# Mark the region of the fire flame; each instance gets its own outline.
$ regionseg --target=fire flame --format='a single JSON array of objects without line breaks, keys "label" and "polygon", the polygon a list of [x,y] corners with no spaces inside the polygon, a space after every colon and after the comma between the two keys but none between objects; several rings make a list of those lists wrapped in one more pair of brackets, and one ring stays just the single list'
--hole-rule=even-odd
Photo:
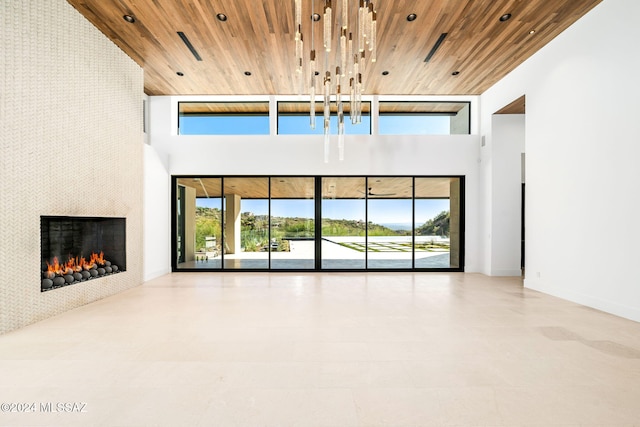
[{"label": "fire flame", "polygon": [[83,257],[70,257],[65,263],[60,263],[57,257],[54,257],[51,264],[47,261],[47,272],[53,275],[63,275],[70,274],[84,270],[89,270],[98,266],[96,265],[104,265],[105,263],[103,251],[98,254],[92,253],[90,258],[88,261]]}]

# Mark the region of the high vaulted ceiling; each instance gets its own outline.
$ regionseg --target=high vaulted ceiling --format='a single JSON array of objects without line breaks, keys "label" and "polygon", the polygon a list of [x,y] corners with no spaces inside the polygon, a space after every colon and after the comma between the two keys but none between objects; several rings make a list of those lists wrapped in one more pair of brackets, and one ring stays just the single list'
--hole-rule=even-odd
[{"label": "high vaulted ceiling", "polygon": [[[146,93],[150,95],[279,95],[296,94],[294,38],[294,0],[67,0],[82,14],[144,69]],[[367,67],[365,94],[416,95],[474,95],[481,94],[603,0],[378,0],[374,2],[377,13],[377,62]],[[311,17],[311,4],[321,15],[324,1],[303,0],[303,16]],[[428,64],[425,59],[443,32],[448,34]],[[177,33],[183,32],[203,60],[198,61]],[[124,14],[134,16],[135,22],[129,23],[123,19]],[[220,12],[228,16],[225,22],[215,18]],[[498,18],[510,13],[512,18],[503,22]],[[416,14],[416,20],[408,21],[407,15]],[[321,37],[315,37],[318,51]]]}]

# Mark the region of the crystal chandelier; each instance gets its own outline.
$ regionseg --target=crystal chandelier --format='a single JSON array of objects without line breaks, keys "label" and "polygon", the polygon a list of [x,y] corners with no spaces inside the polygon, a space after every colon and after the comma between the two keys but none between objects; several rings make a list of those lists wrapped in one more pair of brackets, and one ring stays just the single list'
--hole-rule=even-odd
[{"label": "crystal chandelier", "polygon": [[[302,14],[302,0],[295,0],[295,44],[296,72],[299,94],[308,93],[310,97],[310,127],[315,130],[315,104],[316,92],[319,88],[323,96],[324,154],[325,163],[329,160],[331,106],[333,100],[337,114],[338,129],[337,127],[339,159],[344,160],[344,101],[349,101],[349,114],[352,124],[360,124],[362,117],[362,94],[364,90],[364,75],[367,63],[376,61],[376,13],[373,2],[369,0],[324,0],[323,17],[314,12],[314,0],[311,0],[312,15],[307,26],[303,27]],[[315,39],[318,23],[322,19],[322,55],[316,53]],[[305,50],[305,37],[310,40],[310,49]],[[324,56],[321,62],[319,56]],[[304,58],[307,51],[308,57]]]}]

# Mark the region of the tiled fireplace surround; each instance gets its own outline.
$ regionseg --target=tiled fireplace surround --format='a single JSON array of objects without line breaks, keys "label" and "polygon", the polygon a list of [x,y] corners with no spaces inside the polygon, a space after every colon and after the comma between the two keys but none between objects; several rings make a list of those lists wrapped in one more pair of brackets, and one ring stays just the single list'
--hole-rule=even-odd
[{"label": "tiled fireplace surround", "polygon": [[[4,46],[3,57],[6,72],[0,78],[2,132],[0,136],[0,183],[3,199],[0,208],[0,334],[10,331],[136,286],[142,282],[142,174],[143,138],[142,121],[143,73],[140,67],[97,30],[64,0],[35,0],[26,2],[7,2],[0,6],[5,19],[0,31]],[[40,217],[46,215],[126,218],[126,272],[47,292],[41,292]]]}]

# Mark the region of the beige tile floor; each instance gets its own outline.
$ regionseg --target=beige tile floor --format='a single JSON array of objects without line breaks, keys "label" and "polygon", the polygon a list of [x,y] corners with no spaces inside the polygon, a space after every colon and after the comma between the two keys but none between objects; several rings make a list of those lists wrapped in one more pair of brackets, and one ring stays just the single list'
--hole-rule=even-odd
[{"label": "beige tile floor", "polygon": [[[312,426],[350,427],[397,426],[640,426],[640,324],[522,288],[520,278],[492,278],[476,274],[404,273],[335,274],[181,273],[161,277],[139,287],[0,337],[0,403],[29,404],[30,413],[0,412],[1,426],[238,426],[259,427]],[[86,403],[83,412],[45,412],[47,403]]]}]

